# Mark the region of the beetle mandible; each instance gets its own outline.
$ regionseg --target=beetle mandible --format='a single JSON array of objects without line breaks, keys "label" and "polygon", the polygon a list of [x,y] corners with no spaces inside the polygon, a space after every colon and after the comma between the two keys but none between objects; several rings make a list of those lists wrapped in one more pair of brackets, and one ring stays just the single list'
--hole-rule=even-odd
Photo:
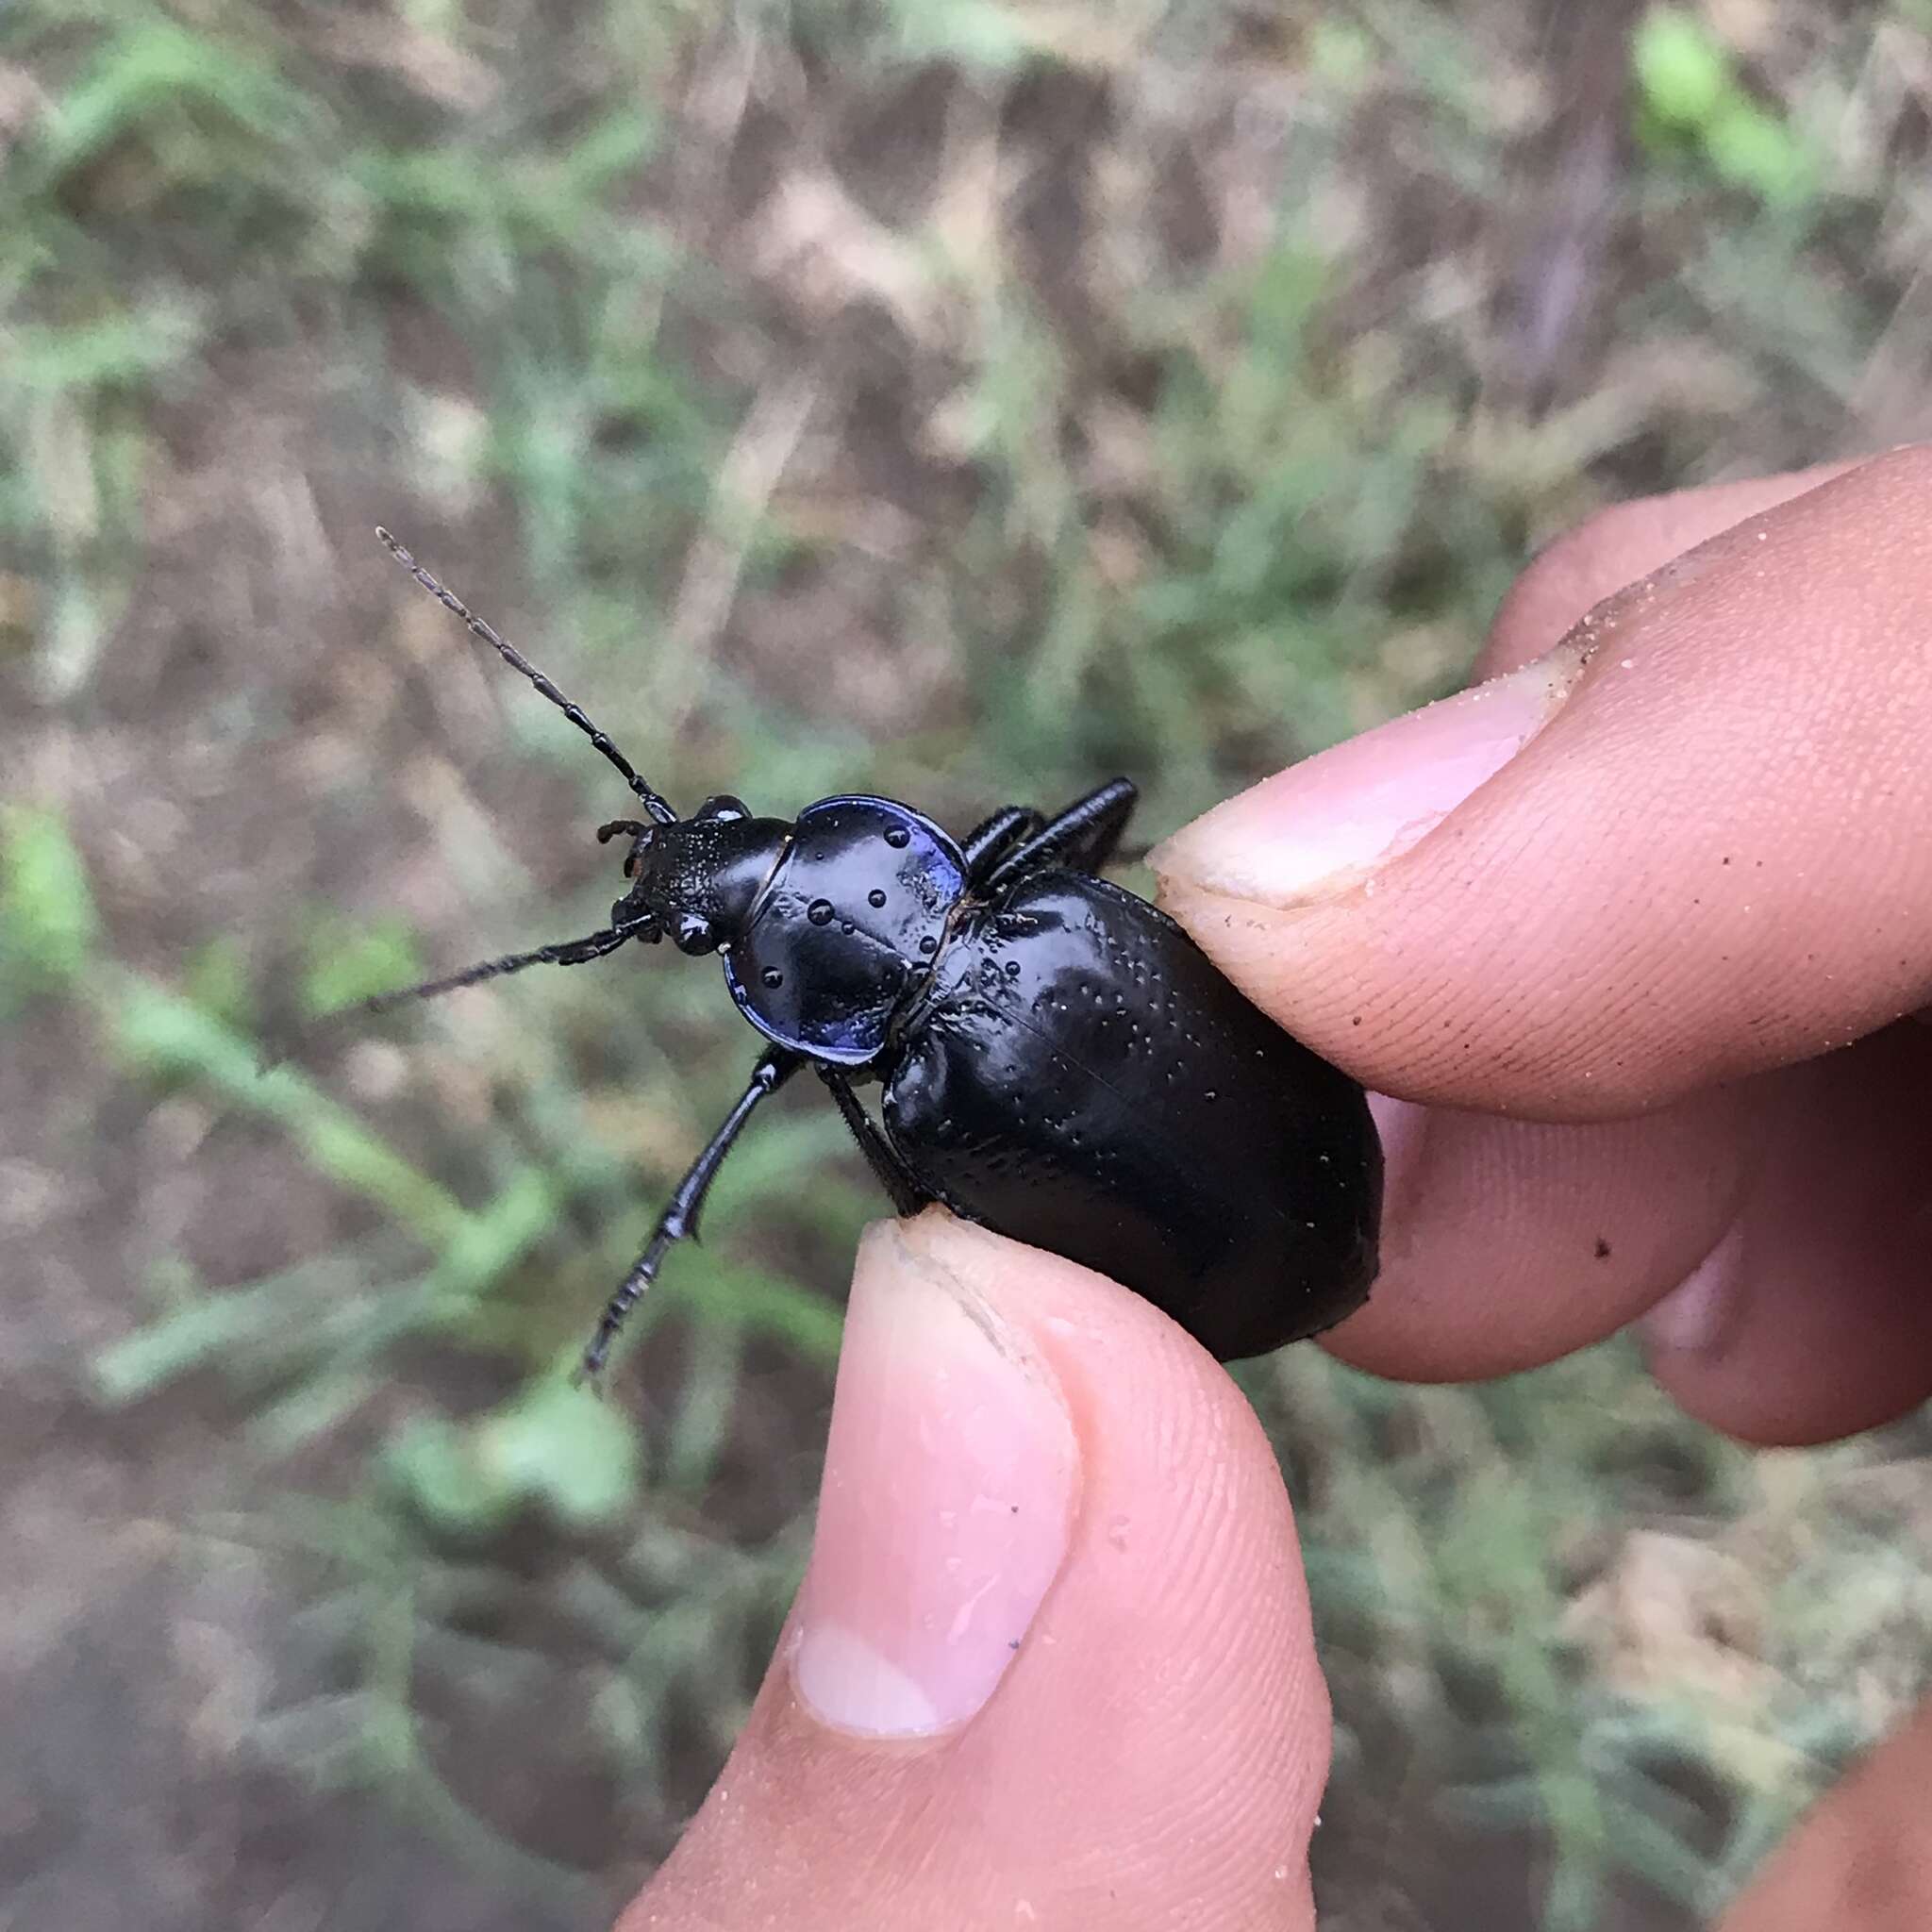
[{"label": "beetle mandible", "polygon": [[[739,1100],[683,1177],[584,1352],[581,1374],[597,1375],[625,1320],[678,1240],[694,1237],[707,1191],[758,1106],[807,1066],[823,1081],[897,1214],[933,1204],[1110,1275],[1162,1308],[1222,1360],[1257,1355],[1333,1324],[1364,1301],[1376,1271],[1382,1174],[1381,1146],[1360,1086],[1250,1006],[1174,920],[1099,874],[1115,854],[1137,795],[1126,777],[1106,783],[1051,819],[1030,807],[1006,806],[958,841],[912,807],[865,793],[827,797],[785,822],[721,794],[681,818],[578,705],[430,575],[387,530],[377,536],[423,587],[560,709],[624,777],[647,816],[601,825],[599,841],[626,838],[625,889],[603,929],[363,1001],[356,1010],[377,1011],[542,964],[584,964],[634,941],[721,956],[732,998],[767,1042]],[[876,1122],[856,1090],[881,1088]]]}]

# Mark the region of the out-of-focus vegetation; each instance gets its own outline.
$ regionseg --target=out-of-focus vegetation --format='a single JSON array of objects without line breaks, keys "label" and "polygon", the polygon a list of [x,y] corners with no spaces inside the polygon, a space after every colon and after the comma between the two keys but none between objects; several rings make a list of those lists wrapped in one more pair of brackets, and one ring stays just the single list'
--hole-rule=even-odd
[{"label": "out-of-focus vegetation", "polygon": [[[795,1099],[760,1121],[633,1331],[611,1405],[574,1394],[558,1373],[743,1070],[749,1042],[709,971],[657,957],[510,981],[260,1071],[265,1048],[314,1013],[430,969],[595,927],[618,883],[588,830],[624,803],[576,737],[413,591],[365,533],[380,520],[551,670],[677,799],[732,788],[781,808],[852,784],[915,796],[953,823],[1133,771],[1155,834],[1251,776],[1453,686],[1531,549],[1607,499],[1842,454],[1932,430],[1932,16],[1922,0],[1858,6],[1255,8],[1231,0],[802,0],[722,10],[666,0],[374,0],[359,6],[18,0],[0,15],[0,1213],[9,1707],[31,1714],[0,1777],[0,1832],[21,1839],[25,1923],[301,1923],[590,1926],[671,1837],[726,1748],[802,1562],[846,1257],[874,1200],[829,1114]],[[1683,1424],[1615,1347],[1491,1389],[1418,1391],[1371,1383],[1304,1349],[1242,1372],[1291,1470],[1336,1686],[1341,1741],[1318,1869],[1335,1925],[1683,1926],[1722,1898],[1799,1806],[1920,1687],[1932,1590],[1923,1426],[1811,1456],[1745,1457]]]}]

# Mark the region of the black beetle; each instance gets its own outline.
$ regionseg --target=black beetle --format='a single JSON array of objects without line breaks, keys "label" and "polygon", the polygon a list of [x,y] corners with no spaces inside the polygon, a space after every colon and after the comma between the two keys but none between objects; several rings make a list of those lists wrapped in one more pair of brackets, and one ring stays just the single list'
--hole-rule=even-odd
[{"label": "black beetle", "polygon": [[[932,1204],[1109,1274],[1158,1305],[1223,1360],[1257,1355],[1331,1325],[1361,1304],[1375,1274],[1382,1173],[1380,1143],[1360,1086],[1253,1008],[1165,913],[1097,874],[1115,854],[1137,794],[1125,777],[1105,784],[1052,819],[1020,805],[999,809],[960,842],[909,806],[862,793],[819,800],[791,821],[753,815],[738,798],[717,795],[682,819],[579,708],[382,530],[376,534],[416,580],[564,712],[623,775],[649,816],[602,825],[598,840],[627,836],[626,889],[604,929],[362,1002],[372,1012],[544,963],[577,964],[667,935],[686,954],[721,953],[733,999],[768,1041],[739,1101],[684,1176],[584,1353],[583,1373],[597,1374],[625,1319],[677,1240],[694,1236],[706,1191],[758,1103],[808,1064],[829,1091],[869,1165],[902,1216]],[[881,1126],[859,1104],[857,1085],[881,1084]]]}]

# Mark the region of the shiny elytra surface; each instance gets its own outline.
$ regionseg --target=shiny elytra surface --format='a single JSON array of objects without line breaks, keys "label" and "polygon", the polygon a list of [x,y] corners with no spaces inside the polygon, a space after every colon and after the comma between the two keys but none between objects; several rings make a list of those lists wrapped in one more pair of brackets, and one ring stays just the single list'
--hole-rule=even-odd
[{"label": "shiny elytra surface", "polygon": [[1107,1273],[1164,1308],[1222,1359],[1259,1354],[1334,1324],[1363,1301],[1375,1273],[1381,1180],[1380,1145],[1360,1088],[1250,1007],[1175,924],[1152,906],[1101,878],[1050,870],[960,912],[917,1004],[902,1016],[882,1069],[887,1134],[939,1198],[974,1220]]}]

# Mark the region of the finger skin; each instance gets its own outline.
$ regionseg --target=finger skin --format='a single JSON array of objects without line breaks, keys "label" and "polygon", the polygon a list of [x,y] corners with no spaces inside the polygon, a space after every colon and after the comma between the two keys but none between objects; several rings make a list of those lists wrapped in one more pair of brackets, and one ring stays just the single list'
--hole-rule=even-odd
[{"label": "finger skin", "polygon": [[1771,1858],[1720,1923],[1719,1932],[1921,1932],[1932,1923],[1932,1829],[1928,1829],[1928,1793],[1932,1793],[1932,1703],[1926,1703],[1905,1728],[1890,1738],[1817,1806]]},{"label": "finger skin", "polygon": [[[1378,1102],[1391,1174],[1382,1274],[1367,1307],[1324,1339],[1324,1346],[1360,1368],[1410,1380],[1467,1379],[1535,1366],[1609,1335],[1666,1295],[1718,1244],[1741,1211],[1775,1121],[1791,1164],[1804,1165],[1778,1073],[1701,1094],[1638,1119],[1613,1124],[1540,1124],[1467,1111]],[[1501,608],[1477,672],[1494,675],[1536,658],[1599,600],[1749,517],[1784,504],[1853,468],[1840,463],[1789,475],[1676,493],[1607,510],[1547,548],[1525,571]],[[1834,1288],[1847,1317],[1830,1333],[1807,1332],[1811,1400],[1793,1402],[1790,1376],[1759,1377],[1766,1362],[1739,1360],[1734,1371],[1702,1353],[1667,1375],[1695,1412],[1728,1421],[1755,1441],[1864,1424],[1894,1407],[1905,1374],[1898,1350],[1859,1346],[1855,1338],[1885,1332],[1877,1311],[1895,1305],[1902,1290],[1895,1269],[1873,1275],[1838,1268]],[[1871,1089],[1861,1124],[1916,1145],[1918,1108],[1897,1113]],[[1821,1164],[1842,1139],[1836,1118],[1818,1122]]]},{"label": "finger skin", "polygon": [[[1932,1349],[1923,1338],[1932,1301],[1921,1257],[1932,1257],[1918,1178],[1932,1161],[1924,1058],[1899,1077],[1899,1057],[1923,1057],[1925,1041],[1896,1030],[1854,1049],[1850,1067],[1821,1081],[1807,1068],[1778,1072],[1620,1124],[1544,1125],[1446,1110],[1393,1107],[1410,1124],[1393,1143],[1384,1274],[1368,1307],[1324,1341],[1352,1364],[1410,1380],[1464,1379],[1540,1364],[1607,1335],[1677,1284],[1740,1221],[1748,1199],[1755,1234],[1734,1286],[1740,1303],[1719,1345],[1648,1349],[1658,1376],[1692,1415],[1755,1443],[1791,1444],[1827,1440],[1880,1423],[1932,1395]],[[1606,510],[1541,553],[1505,600],[1477,671],[1491,676],[1536,658],[1595,602],[1733,525],[1847,472],[1842,463],[1790,475],[1675,494]],[[1580,1259],[1592,1216],[1612,1253]],[[1758,1174],[1774,1131],[1780,1146],[1775,1171]]]},{"label": "finger skin", "polygon": [[[1363,1310],[1323,1338],[1323,1346],[1360,1369],[1415,1382],[1474,1379],[1539,1366],[1614,1333],[1681,1282],[1730,1227],[1761,1157],[1775,1075],[1618,1124],[1544,1124],[1397,1103],[1378,1104],[1390,1167],[1382,1273]],[[1544,654],[1596,604],[1745,519],[1777,507],[1855,467],[1841,462],[1784,475],[1711,486],[1611,507],[1557,539],[1531,562],[1504,599],[1473,675],[1479,679],[1508,672]]]},{"label": "finger skin", "polygon": [[[1236,981],[1301,1037],[1377,1089],[1413,1099],[1555,1120],[1627,1117],[1712,1084],[1817,1055],[1888,1024],[1932,995],[1932,451],[1910,449],[1874,460],[1720,536],[1603,608],[1562,646],[1576,670],[1550,721],[1441,824],[1362,880],[1284,906],[1202,889],[1174,866],[1200,863],[1214,816],[1171,841],[1167,903]],[[1275,798],[1289,814],[1321,783],[1318,758],[1239,800],[1251,828]]]},{"label": "finger skin", "polygon": [[1857,464],[1840,461],[1771,477],[1740,480],[1672,492],[1607,508],[1556,540],[1532,560],[1504,598],[1472,675],[1480,680],[1515,668],[1551,650],[1592,608],[1704,542],[1851,471]]},{"label": "finger skin", "polygon": [[1647,1310],[1694,1269],[1734,1221],[1757,1174],[1765,1138],[1763,1082],[1747,1082],[1691,1099],[1640,1121],[1578,1124],[1528,1123],[1472,1112],[1377,1101],[1388,1173],[1380,1273],[1365,1307],[1319,1339],[1332,1354],[1370,1372],[1414,1382],[1457,1381],[1517,1373],[1602,1341]]},{"label": "finger skin", "polygon": [[[829,1729],[802,1697],[791,1665],[797,1612],[726,1770],[675,1853],[623,1922],[623,1932],[705,1926],[803,1932],[1027,1924],[1153,1932],[1312,1926],[1306,1853],[1330,1748],[1327,1700],[1314,1658],[1293,1524],[1274,1455],[1252,1411],[1220,1367],[1160,1312],[1097,1275],[934,1211],[870,1232],[859,1272],[868,1297],[936,1276],[996,1330],[1008,1325],[1051,1366],[1079,1442],[1078,1497],[1064,1563],[991,1699],[961,1727],[934,1738],[880,1742]],[[874,1394],[849,1385],[842,1363],[824,1509],[891,1507],[892,1448],[853,1419]],[[866,1474],[855,1462],[865,1441],[877,1445],[879,1467]]]},{"label": "finger skin", "polygon": [[1662,1346],[1655,1327],[1644,1331],[1651,1372],[1688,1413],[1742,1441],[1791,1447],[1831,1441],[1892,1420],[1932,1395],[1932,1124],[1925,1098],[1932,1090],[1932,1031],[1907,1024],[1836,1056],[1781,1075],[1767,1154],[1712,1270],[1711,1305],[1702,1309],[1689,1346]]}]

